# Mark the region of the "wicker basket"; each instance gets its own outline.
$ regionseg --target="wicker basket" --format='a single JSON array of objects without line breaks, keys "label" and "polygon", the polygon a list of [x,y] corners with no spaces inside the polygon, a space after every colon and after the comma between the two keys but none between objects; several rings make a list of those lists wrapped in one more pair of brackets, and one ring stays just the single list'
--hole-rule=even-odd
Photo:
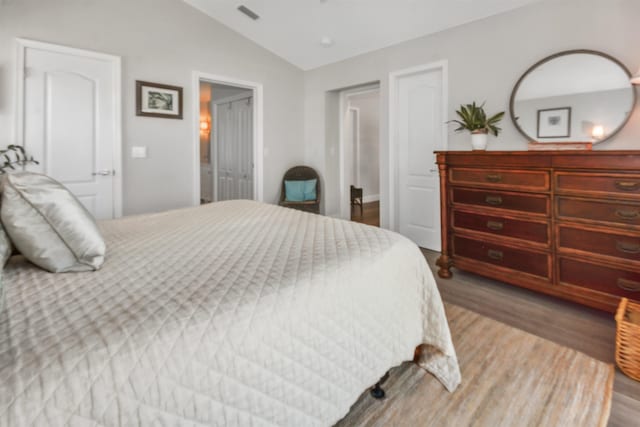
[{"label": "wicker basket", "polygon": [[630,301],[626,298],[622,298],[616,314],[617,331],[616,336],[616,362],[622,372],[635,380],[640,381],[640,304]]}]

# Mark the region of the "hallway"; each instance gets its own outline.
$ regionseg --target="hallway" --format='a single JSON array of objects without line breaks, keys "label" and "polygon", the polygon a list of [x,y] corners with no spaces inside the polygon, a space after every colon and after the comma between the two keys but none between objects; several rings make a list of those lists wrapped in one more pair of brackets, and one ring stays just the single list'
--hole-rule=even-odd
[{"label": "hallway", "polygon": [[376,202],[364,203],[361,216],[360,206],[351,206],[351,219],[352,221],[370,225],[378,227],[380,226],[380,214],[379,201],[374,201]]}]

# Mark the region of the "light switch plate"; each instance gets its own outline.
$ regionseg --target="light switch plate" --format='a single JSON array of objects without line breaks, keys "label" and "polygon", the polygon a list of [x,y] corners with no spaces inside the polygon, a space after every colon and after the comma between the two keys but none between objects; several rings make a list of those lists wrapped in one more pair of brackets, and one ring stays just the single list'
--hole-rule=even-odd
[{"label": "light switch plate", "polygon": [[145,146],[133,146],[132,149],[132,158],[146,158],[147,156],[147,147]]}]

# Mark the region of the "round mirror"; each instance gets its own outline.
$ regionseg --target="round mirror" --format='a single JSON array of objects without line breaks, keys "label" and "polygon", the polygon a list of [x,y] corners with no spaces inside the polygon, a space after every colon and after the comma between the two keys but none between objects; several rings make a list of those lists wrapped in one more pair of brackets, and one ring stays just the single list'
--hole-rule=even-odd
[{"label": "round mirror", "polygon": [[601,142],[615,135],[628,121],[636,101],[636,91],[630,82],[631,74],[625,66],[614,58],[600,52],[585,50],[574,50],[558,53],[542,60],[530,68],[518,81],[511,96],[510,109],[511,117],[517,129],[530,141],[543,142]]}]

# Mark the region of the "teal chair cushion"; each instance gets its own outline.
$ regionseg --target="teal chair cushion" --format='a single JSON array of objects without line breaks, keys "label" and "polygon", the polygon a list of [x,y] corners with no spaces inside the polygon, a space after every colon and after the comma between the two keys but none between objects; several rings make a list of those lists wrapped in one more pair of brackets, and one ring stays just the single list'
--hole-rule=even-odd
[{"label": "teal chair cushion", "polygon": [[292,202],[315,201],[317,198],[316,190],[317,184],[317,179],[310,180],[285,180],[285,200],[288,202]]}]

